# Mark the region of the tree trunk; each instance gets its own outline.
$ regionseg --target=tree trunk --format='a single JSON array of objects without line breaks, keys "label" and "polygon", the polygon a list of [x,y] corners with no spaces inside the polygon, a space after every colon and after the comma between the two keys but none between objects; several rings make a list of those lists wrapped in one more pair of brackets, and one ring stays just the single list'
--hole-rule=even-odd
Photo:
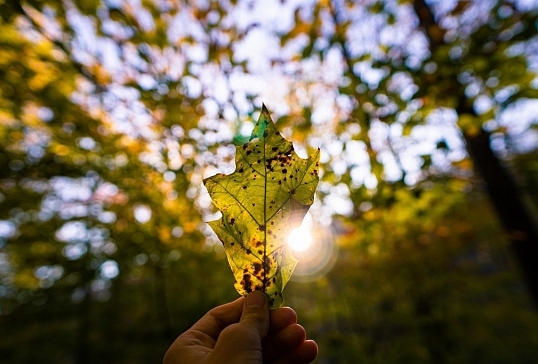
[{"label": "tree trunk", "polygon": [[168,302],[166,290],[166,277],[163,271],[159,266],[155,266],[155,282],[154,280],[155,288],[155,297],[156,301],[157,313],[161,328],[163,338],[167,340],[171,340],[175,339],[171,323],[168,305]]},{"label": "tree trunk", "polygon": [[[538,307],[538,222],[535,217],[525,203],[522,192],[514,178],[491,149],[489,133],[481,129],[477,135],[464,135],[468,152],[472,159],[475,171],[482,177],[485,183],[487,192],[512,248],[521,272],[536,306]],[[436,22],[431,10],[424,0],[414,0],[413,6],[419,21],[419,25],[424,31],[430,43],[430,50],[433,55],[438,46],[444,44],[444,32]],[[456,110],[459,116],[466,114],[477,116],[465,97],[460,97]],[[454,79],[454,90],[458,90],[458,94],[464,95],[464,91],[458,81]]]},{"label": "tree trunk", "polygon": [[486,185],[487,192],[506,233],[508,241],[520,266],[521,272],[535,301],[538,305],[538,235],[536,231],[537,223],[531,211],[526,204],[522,193],[513,177],[494,154],[490,146],[490,134],[482,130],[477,136],[465,136],[468,151],[472,158],[476,170],[482,177]]},{"label": "tree trunk", "polygon": [[86,295],[83,300],[79,305],[79,321],[77,330],[76,335],[77,335],[76,339],[75,356],[74,360],[75,364],[85,364],[89,363],[89,352],[90,314],[90,291],[89,286],[86,289]]}]

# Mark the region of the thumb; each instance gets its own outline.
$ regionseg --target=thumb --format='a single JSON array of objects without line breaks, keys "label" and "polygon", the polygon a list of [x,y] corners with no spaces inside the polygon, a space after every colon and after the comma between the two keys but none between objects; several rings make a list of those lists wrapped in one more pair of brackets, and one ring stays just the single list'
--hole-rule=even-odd
[{"label": "thumb", "polygon": [[218,338],[217,342],[211,355],[214,359],[216,363],[232,363],[236,364],[251,363],[261,363],[263,360],[262,345],[262,341],[268,333],[270,324],[270,317],[268,301],[266,294],[260,291],[253,291],[248,295],[244,301],[242,313],[241,317],[238,323],[230,325],[222,331]]},{"label": "thumb", "polygon": [[264,338],[268,333],[270,322],[270,316],[268,304],[268,299],[266,294],[260,291],[254,291],[249,293],[244,303],[242,315],[239,322],[239,326],[243,326],[245,329],[249,329],[257,332],[260,338]]}]

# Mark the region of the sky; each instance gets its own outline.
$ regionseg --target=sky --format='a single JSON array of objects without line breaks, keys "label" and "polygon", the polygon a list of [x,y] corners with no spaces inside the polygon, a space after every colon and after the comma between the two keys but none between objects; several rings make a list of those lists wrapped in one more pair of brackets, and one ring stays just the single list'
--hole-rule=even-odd
[{"label": "sky", "polygon": [[[327,51],[325,58],[296,59],[306,41],[303,34],[281,48],[279,35],[285,34],[293,27],[297,9],[313,7],[316,0],[268,1],[241,1],[223,20],[215,10],[207,15],[208,22],[220,25],[209,33],[202,28],[187,6],[174,15],[166,14],[167,1],[157,2],[163,9],[162,20],[168,24],[167,41],[171,46],[162,50],[152,46],[127,42],[133,31],[108,18],[103,9],[101,34],[97,31],[95,21],[71,7],[67,17],[76,34],[72,47],[72,57],[89,68],[100,63],[111,80],[106,95],[96,95],[94,85],[81,78],[72,99],[96,115],[104,109],[111,127],[118,133],[147,140],[147,149],[139,158],[173,181],[175,172],[194,151],[192,145],[177,143],[187,134],[198,146],[219,145],[217,154],[203,154],[196,160],[200,167],[192,178],[188,196],[196,198],[198,207],[206,213],[206,220],[213,220],[211,200],[202,185],[202,179],[218,172],[229,173],[234,170],[232,140],[238,135],[249,136],[263,101],[275,118],[312,106],[312,131],[307,139],[299,141],[291,127],[280,130],[284,136],[293,140],[298,154],[304,158],[309,148],[321,148],[321,161],[329,164],[336,177],[350,170],[351,184],[322,182],[318,189],[327,195],[322,203],[317,200],[306,224],[321,224],[335,214],[350,215],[354,207],[349,198],[350,190],[362,186],[374,191],[378,182],[372,173],[365,144],[354,137],[361,131],[353,126],[337,135],[334,128],[347,117],[353,106],[349,99],[338,94],[338,87],[349,81],[342,77],[345,66],[341,51],[336,47]],[[373,119],[369,134],[388,181],[399,180],[405,172],[405,182],[411,186],[421,181],[422,155],[431,153],[434,164],[441,172],[451,168],[451,163],[467,157],[454,110],[439,107],[406,137],[402,137],[404,124],[419,104],[413,100],[391,125]],[[339,15],[352,22],[348,32],[350,54],[357,57],[365,53],[382,57],[380,46],[396,46],[408,55],[409,66],[417,66],[429,56],[425,36],[418,30],[410,6],[396,6],[396,2],[388,2],[387,8],[396,13],[395,24],[387,25],[382,15],[369,14],[359,6]],[[127,84],[134,79],[143,90],[154,90],[156,98],[173,91],[158,79],[163,76],[178,82],[188,96],[195,98],[203,94],[205,115],[199,122],[199,130],[185,131],[180,125],[172,128],[171,135],[165,136],[158,132],[156,110],[149,110],[140,100],[140,92]],[[491,131],[504,126],[517,142],[514,147],[520,152],[530,150],[538,144],[538,135],[529,128],[537,122],[535,112],[538,108],[537,100],[524,100],[500,112],[498,118],[485,124]],[[61,199],[66,205],[62,213],[72,217],[85,215],[83,201],[86,197],[90,180],[58,179],[52,182],[53,194],[43,202],[44,214]],[[492,1],[474,2],[476,9],[458,21],[448,15],[442,24],[453,37],[475,25]],[[151,32],[157,25],[138,0],[107,0],[103,3],[111,7],[118,6],[134,15],[143,30]],[[232,67],[223,60],[220,67],[207,59],[209,39],[231,49],[233,61],[247,61],[247,72]],[[67,224],[56,234],[59,240],[75,242],[66,248],[65,255],[74,259],[87,249],[75,241],[85,227]],[[386,70],[372,68],[370,61],[358,62],[354,70],[370,89],[375,89]],[[411,78],[402,73],[390,86],[408,101],[416,90]],[[479,97],[474,105],[478,113],[485,114],[495,102],[513,92],[508,89],[492,97]],[[492,146],[500,156],[509,157],[510,151],[503,135],[494,135]],[[45,11],[47,30],[52,38],[60,39],[61,35],[52,11]],[[152,213],[148,206],[138,205],[133,208],[136,220],[143,224],[151,219]],[[456,1],[430,1],[438,14],[445,14],[453,8]],[[222,30],[233,24],[239,31],[249,30],[241,41],[234,41]],[[320,32],[326,37],[332,34],[331,18],[325,16]],[[6,237],[14,233],[9,221],[0,221],[0,235]],[[95,146],[90,137],[80,139],[80,147],[90,150]],[[532,8],[538,6],[536,0],[517,1],[517,6]],[[113,276],[115,271],[111,262],[102,268],[103,276]],[[479,91],[479,83],[469,82],[466,92],[470,95]],[[219,245],[209,229],[205,229],[210,247]],[[535,50],[530,67],[538,70],[538,45]],[[330,265],[332,248],[325,251],[322,261]],[[170,166],[163,161],[163,150],[167,151],[173,162]],[[102,211],[103,221],[113,221],[116,217]],[[435,150],[441,140],[449,146],[447,150]],[[36,274],[54,277],[54,267],[49,273],[44,269]],[[252,106],[247,98],[248,94],[256,95]],[[366,103],[361,107],[368,112],[373,105]],[[117,155],[117,164],[126,160],[125,156]],[[298,20],[309,12],[298,10]],[[151,62],[146,62],[138,52],[144,53]],[[47,119],[47,110],[41,110],[42,118]],[[185,66],[189,60],[193,62],[186,73]],[[511,52],[526,52],[516,46]],[[34,143],[37,158],[40,143]],[[356,4],[367,5],[373,2],[365,0]],[[325,46],[322,36],[317,45]],[[324,244],[331,246],[331,239],[327,238]],[[193,43],[182,41],[191,36]],[[387,110],[394,106],[387,103]],[[311,246],[318,244],[312,239]]]}]

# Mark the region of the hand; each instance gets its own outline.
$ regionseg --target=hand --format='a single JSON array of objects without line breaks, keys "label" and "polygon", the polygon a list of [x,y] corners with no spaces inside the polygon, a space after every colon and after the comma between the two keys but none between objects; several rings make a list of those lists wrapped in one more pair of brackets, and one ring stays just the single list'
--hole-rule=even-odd
[{"label": "hand", "polygon": [[188,330],[178,337],[168,350],[164,358],[163,364],[260,364],[264,363],[281,364],[296,364],[309,363],[315,359],[318,351],[317,345],[314,341],[306,340],[306,332],[297,322],[297,314],[290,308],[281,308],[270,311],[267,296],[259,291],[252,291],[246,298],[242,297],[230,303],[212,309]]}]

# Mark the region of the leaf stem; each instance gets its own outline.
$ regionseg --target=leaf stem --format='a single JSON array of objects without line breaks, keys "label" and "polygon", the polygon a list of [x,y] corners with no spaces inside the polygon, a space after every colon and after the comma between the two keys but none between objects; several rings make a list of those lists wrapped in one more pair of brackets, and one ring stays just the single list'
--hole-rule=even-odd
[{"label": "leaf stem", "polygon": [[[267,205],[267,172],[266,149],[266,135],[265,130],[267,121],[264,116],[264,124],[263,143],[263,153],[264,175],[264,212],[263,210],[264,218],[264,223],[266,227],[264,230],[264,237],[263,246],[264,244],[262,261],[263,275],[263,292],[266,292],[267,274],[267,266],[266,262],[267,248]],[[268,110],[266,108],[263,104],[262,111],[262,115],[268,114]]]}]

